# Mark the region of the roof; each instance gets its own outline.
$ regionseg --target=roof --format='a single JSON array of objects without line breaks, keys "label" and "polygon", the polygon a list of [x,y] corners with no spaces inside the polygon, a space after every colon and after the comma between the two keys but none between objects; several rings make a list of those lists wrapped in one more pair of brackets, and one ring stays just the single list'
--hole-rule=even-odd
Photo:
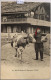
[{"label": "roof", "polygon": [[[44,8],[46,12],[46,13],[50,15],[50,3],[42,3],[40,6],[40,10],[42,6],[43,8],[44,6]],[[37,10],[39,6],[39,5],[34,9],[33,10],[33,11],[37,11]],[[37,14],[41,14],[39,13],[41,12],[37,13]]]},{"label": "roof", "polygon": [[34,8],[35,8],[41,4],[42,3],[36,2],[26,2],[23,4],[18,4],[15,2],[1,2],[1,13],[13,13],[17,12],[15,13],[20,12],[27,12],[33,9]]}]

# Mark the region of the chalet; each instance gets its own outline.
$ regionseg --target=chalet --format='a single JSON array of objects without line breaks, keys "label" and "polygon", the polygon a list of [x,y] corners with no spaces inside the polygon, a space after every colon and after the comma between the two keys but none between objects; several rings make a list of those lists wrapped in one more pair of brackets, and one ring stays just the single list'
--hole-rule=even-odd
[{"label": "chalet", "polygon": [[[41,29],[42,29],[43,32],[48,32],[49,34],[50,30],[50,22],[48,21],[46,21],[46,17],[45,16],[47,15],[45,14],[49,12],[45,12],[45,11],[44,7],[39,7],[43,4],[41,3],[35,3],[33,2],[29,3],[31,2],[26,3],[26,2],[23,4],[18,4],[15,2],[9,2],[11,3],[7,2],[2,2],[1,5],[1,32],[4,33],[17,33],[15,32],[21,33],[19,32],[24,31],[26,33],[34,33],[36,28],[39,27]],[[49,16],[48,14],[48,18],[49,20]],[[40,19],[42,20],[37,20]],[[41,8],[41,12],[40,10]]]},{"label": "chalet", "polygon": [[50,21],[50,3],[46,4],[48,3],[42,3],[41,5],[37,6],[35,10],[32,11],[36,12],[34,14],[34,18],[37,19],[43,20]]}]

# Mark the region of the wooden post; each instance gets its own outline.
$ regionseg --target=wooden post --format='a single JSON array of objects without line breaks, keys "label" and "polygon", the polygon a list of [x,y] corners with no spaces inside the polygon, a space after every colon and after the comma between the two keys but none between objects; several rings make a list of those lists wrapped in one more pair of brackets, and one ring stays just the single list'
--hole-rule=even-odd
[{"label": "wooden post", "polygon": [[3,32],[6,33],[7,31],[6,30],[6,26],[3,26]]},{"label": "wooden post", "polygon": [[27,28],[27,33],[30,33],[30,27]]},{"label": "wooden post", "polygon": [[7,32],[10,33],[11,33],[11,26],[7,26]]},{"label": "wooden post", "polygon": [[32,34],[33,32],[33,26],[32,28]]},{"label": "wooden post", "polygon": [[16,33],[16,26],[14,26],[13,29],[13,33]]},{"label": "wooden post", "polygon": [[29,34],[30,32],[30,26],[29,28]]}]

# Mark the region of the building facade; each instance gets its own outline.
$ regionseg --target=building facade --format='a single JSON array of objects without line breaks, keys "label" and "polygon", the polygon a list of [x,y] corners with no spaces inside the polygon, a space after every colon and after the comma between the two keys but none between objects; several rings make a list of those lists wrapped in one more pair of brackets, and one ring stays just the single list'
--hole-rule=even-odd
[{"label": "building facade", "polygon": [[34,18],[47,21],[50,21],[50,3],[46,4],[48,3],[42,3],[40,6],[36,7],[35,12],[34,10],[35,14],[34,12]]},{"label": "building facade", "polygon": [[[15,4],[16,2],[13,3],[6,3],[7,5],[3,5],[4,3],[2,3],[2,10],[1,10],[1,31],[2,33],[15,33],[18,32],[18,33],[21,33],[21,31],[25,32],[25,33],[34,33],[37,27],[39,27],[42,30],[42,32],[48,32],[49,33],[50,32],[50,26],[48,25],[48,26],[45,25],[45,26],[40,24],[40,21],[39,24],[37,24],[37,20],[34,19],[41,19],[41,20],[47,20],[45,19],[45,9],[42,6],[41,11],[40,11],[40,6],[41,4],[37,4],[37,3],[31,3],[32,4],[30,8],[30,3],[28,3],[23,5],[18,5],[18,4]],[[38,9],[35,10],[34,8],[37,8],[38,5]],[[40,12],[38,13],[39,10]],[[27,6],[27,9],[26,6]],[[11,4],[9,5],[9,4]],[[34,5],[32,6],[32,5]],[[42,12],[44,12],[42,13]],[[14,5],[13,4],[14,4]],[[29,5],[28,4],[29,4]],[[35,4],[36,4],[36,5]],[[25,6],[24,6],[25,5]],[[28,5],[28,6],[27,6]],[[24,6],[24,7],[23,6]],[[33,9],[33,10],[32,10]],[[42,22],[41,22],[42,23]]]}]

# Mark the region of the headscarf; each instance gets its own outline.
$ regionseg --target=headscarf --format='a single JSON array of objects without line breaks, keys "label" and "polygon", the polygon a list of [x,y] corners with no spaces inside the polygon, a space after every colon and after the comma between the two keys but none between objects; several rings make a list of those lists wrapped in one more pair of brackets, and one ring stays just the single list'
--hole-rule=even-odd
[{"label": "headscarf", "polygon": [[36,37],[39,29],[40,30],[41,29],[37,28],[35,34]]}]

